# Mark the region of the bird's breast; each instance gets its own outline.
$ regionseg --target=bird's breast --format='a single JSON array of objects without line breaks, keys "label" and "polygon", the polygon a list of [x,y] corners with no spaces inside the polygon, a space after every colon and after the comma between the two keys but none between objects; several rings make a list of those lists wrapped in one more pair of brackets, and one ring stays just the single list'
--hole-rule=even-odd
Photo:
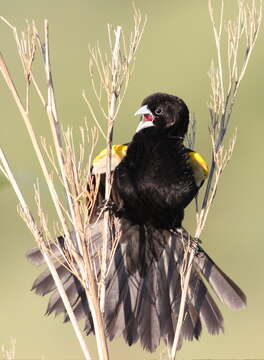
[{"label": "bird's breast", "polygon": [[174,142],[169,139],[155,139],[151,138],[144,141],[133,142],[129,148],[125,159],[121,162],[116,171],[116,178],[119,191],[127,209],[132,216],[139,220],[149,221],[166,227],[166,223],[170,227],[178,213],[182,213],[185,208],[197,193],[197,189],[191,167],[188,161],[189,156],[182,143],[178,143]]}]

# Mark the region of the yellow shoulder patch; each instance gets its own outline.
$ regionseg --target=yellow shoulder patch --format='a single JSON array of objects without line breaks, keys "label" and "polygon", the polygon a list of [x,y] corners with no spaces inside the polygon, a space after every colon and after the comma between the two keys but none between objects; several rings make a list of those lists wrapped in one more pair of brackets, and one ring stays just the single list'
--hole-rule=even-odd
[{"label": "yellow shoulder patch", "polygon": [[[118,144],[112,146],[111,170],[112,172],[115,168],[126,155],[127,150],[128,146],[126,145]],[[93,163],[92,162],[93,168],[92,173],[95,174],[101,174],[106,172],[106,165],[107,149],[105,148],[94,158]]]},{"label": "yellow shoulder patch", "polygon": [[195,179],[196,184],[199,188],[203,183],[206,178],[207,178],[209,170],[206,162],[202,156],[199,153],[192,151],[189,152],[190,160],[190,164],[193,170],[193,174]]}]

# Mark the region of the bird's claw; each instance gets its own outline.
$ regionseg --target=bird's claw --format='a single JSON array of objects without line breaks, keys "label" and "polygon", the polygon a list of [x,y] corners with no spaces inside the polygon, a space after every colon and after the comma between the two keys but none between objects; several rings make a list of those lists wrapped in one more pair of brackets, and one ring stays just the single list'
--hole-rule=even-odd
[{"label": "bird's claw", "polygon": [[199,238],[193,237],[195,238],[191,238],[190,241],[190,248],[195,251],[195,255],[198,255],[200,251],[200,246],[199,246],[202,242]]},{"label": "bird's claw", "polygon": [[97,214],[100,215],[105,212],[108,211],[112,213],[115,213],[117,211],[117,207],[115,203],[110,199],[108,200],[103,200],[100,206],[98,206],[97,210]]}]

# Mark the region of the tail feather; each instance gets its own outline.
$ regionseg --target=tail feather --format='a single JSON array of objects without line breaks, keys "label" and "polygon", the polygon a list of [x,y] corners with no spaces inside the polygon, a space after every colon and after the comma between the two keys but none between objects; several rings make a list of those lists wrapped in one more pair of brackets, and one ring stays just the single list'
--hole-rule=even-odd
[{"label": "tail feather", "polygon": [[153,263],[146,275],[144,280],[140,297],[138,316],[139,329],[139,333],[140,339],[142,346],[151,352],[155,351],[160,342],[160,324],[157,303],[157,290],[158,286],[157,279],[157,270],[154,263]]},{"label": "tail feather", "polygon": [[[130,278],[130,274],[126,272],[127,278],[127,282],[124,288],[125,291],[121,292],[119,298],[119,304],[118,308],[122,311],[123,316],[123,324],[122,322],[122,318],[115,319],[115,309],[112,313],[112,323],[118,324],[119,328],[122,329],[122,333],[125,340],[129,345],[133,345],[139,338],[138,319],[137,312],[141,289],[141,279],[138,272],[133,274],[133,278]],[[116,336],[112,331],[112,337],[114,338]]]},{"label": "tail feather", "polygon": [[198,339],[200,335],[202,327],[200,319],[199,314],[192,304],[190,302],[186,307],[186,315],[184,319],[181,332],[182,332],[182,338],[186,340],[191,341],[195,338],[196,339]]},{"label": "tail feather", "polygon": [[[166,345],[172,348],[174,341],[175,336],[175,332],[178,320],[178,314],[177,314],[174,312],[172,312],[171,315],[173,327],[173,331],[172,332],[168,332],[167,336],[163,339]],[[178,352],[181,349],[184,337],[183,335],[183,331],[180,332],[177,349]],[[183,330],[183,328],[181,329]]]},{"label": "tail feather", "polygon": [[195,262],[202,274],[209,283],[216,294],[221,301],[230,308],[236,310],[245,307],[247,302],[246,300],[246,296],[240,288],[221,270],[207,254],[204,250],[201,250],[197,257],[195,258]]},{"label": "tail feather", "polygon": [[171,305],[174,301],[174,297],[178,297],[179,291],[179,273],[177,272],[177,268],[174,267],[174,276],[171,276],[171,270],[173,267],[172,260],[171,262],[172,257],[169,257],[165,250],[164,252],[164,261],[159,261],[158,266],[158,285],[159,283],[158,289],[159,291],[157,295],[157,305],[159,314],[160,328],[160,335],[165,338],[167,335],[168,339],[174,336],[174,327],[172,317],[172,305]]},{"label": "tail feather", "polygon": [[85,323],[84,332],[85,332],[87,336],[92,333],[94,334],[95,332],[92,318],[91,313],[92,312],[88,312],[88,313],[85,319]]},{"label": "tail feather", "polygon": [[[122,334],[126,342],[131,345],[140,340],[143,347],[150,351],[155,351],[162,339],[171,347],[173,343],[178,317],[181,295],[181,275],[185,242],[191,237],[184,229],[178,232],[172,232],[154,229],[150,225],[144,226],[133,225],[122,218],[121,226],[122,236],[116,250],[112,264],[108,274],[106,285],[106,301],[104,315],[106,333],[110,340]],[[203,323],[210,334],[217,334],[223,331],[223,316],[204,282],[206,280],[223,303],[235,310],[246,305],[246,297],[242,291],[213,261],[201,247],[193,265],[186,302],[186,312],[180,336],[179,349],[184,339],[191,340],[200,338]],[[94,333],[94,325],[84,289],[79,281],[59,262],[55,260],[55,265],[77,319],[85,318],[85,333]],[[66,323],[69,319],[50,273],[46,269],[35,281],[32,288],[38,295],[44,295],[53,292],[48,303],[47,314],[53,313],[57,315],[64,312]],[[98,273],[99,269],[98,254],[102,245],[102,224],[92,224],[88,244],[92,244],[91,249]],[[39,249],[34,248],[27,253],[27,258],[36,265],[40,265],[45,262]],[[63,236],[58,239],[63,252],[64,248]]]},{"label": "tail feather", "polygon": [[[67,296],[72,307],[73,306],[74,306],[78,300],[80,288],[80,284],[77,280],[76,282],[74,277],[72,277],[64,284],[64,288]],[[48,306],[46,313],[48,315],[54,312],[55,316],[63,312],[65,312],[65,308],[63,304],[63,302],[60,296],[58,291],[56,290],[51,296],[49,301]]]},{"label": "tail feather", "polygon": [[[87,316],[87,312],[84,311],[84,305],[80,296],[79,296],[74,306],[72,307],[73,309],[74,314],[77,320],[81,320],[83,317]],[[68,315],[69,314],[65,313],[64,322],[68,322],[70,320]],[[88,307],[87,303],[86,305],[86,306]]]},{"label": "tail feather", "polygon": [[[36,266],[40,266],[44,264],[45,264],[45,260],[39,247],[33,247],[33,248],[27,251],[25,255],[29,262]],[[65,249],[64,244],[64,238],[61,236],[60,236],[56,239],[57,244],[51,244],[50,247],[50,252],[57,256],[56,257],[60,258],[61,256],[60,251],[58,247],[63,251]]]},{"label": "tail feather", "polygon": [[190,298],[195,308],[200,315],[201,319],[205,325],[207,329],[210,334],[217,334],[223,330],[223,318],[221,313],[215,302],[209,292],[198,272],[194,268],[189,284]]},{"label": "tail feather", "polygon": [[[75,304],[73,305],[72,306],[75,316],[77,320],[82,320],[80,319],[85,318],[85,326],[84,331],[88,336],[91,332],[94,333],[94,327],[91,312],[89,308],[87,298],[85,292],[83,288],[79,288],[79,295],[77,300]],[[64,322],[68,322],[69,321],[69,317],[66,311],[64,311]]]},{"label": "tail feather", "polygon": [[137,319],[132,315],[131,319],[130,320],[124,330],[122,334],[124,339],[129,346],[130,346],[136,343],[139,339],[138,324]]},{"label": "tail feather", "polygon": [[[36,294],[43,296],[51,292],[56,289],[56,285],[55,284],[52,276],[48,268],[46,270],[42,272],[34,282],[32,286],[32,290],[36,292]],[[67,282],[72,275],[66,267],[65,264],[57,263],[56,262],[55,267],[57,272],[63,284]]]},{"label": "tail feather", "polygon": [[105,304],[105,315],[106,331],[109,338],[112,339],[116,336],[119,336],[125,329],[127,322],[126,317],[130,317],[133,311],[133,284],[129,285],[128,278],[129,280],[129,275],[127,273],[125,264],[124,259],[124,245],[120,244],[115,253],[114,262],[109,274],[106,289],[107,287],[107,300]]},{"label": "tail feather", "polygon": [[201,334],[202,329],[202,325],[199,313],[194,306],[190,303],[188,305],[188,315],[190,319],[191,324],[189,326],[187,331],[185,332],[184,336],[188,341],[193,340],[193,338],[197,339],[198,340]]}]

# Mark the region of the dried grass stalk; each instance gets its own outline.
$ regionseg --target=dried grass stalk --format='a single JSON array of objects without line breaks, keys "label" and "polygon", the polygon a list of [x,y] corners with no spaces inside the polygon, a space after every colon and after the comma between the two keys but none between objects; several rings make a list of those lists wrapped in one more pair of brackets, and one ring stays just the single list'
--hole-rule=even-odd
[{"label": "dried grass stalk", "polygon": [[[83,352],[85,359],[91,359],[90,355],[76,320],[72,309],[52,259],[59,261],[79,280],[85,289],[94,324],[99,360],[105,360],[109,358],[108,349],[103,319],[105,295],[105,279],[110,267],[117,244],[119,234],[110,242],[110,229],[112,220],[106,210],[104,217],[104,240],[102,245],[93,243],[91,224],[94,220],[94,212],[99,185],[99,178],[93,179],[90,174],[91,162],[99,131],[104,135],[108,148],[106,182],[106,202],[109,198],[111,189],[111,152],[114,122],[125,94],[135,59],[135,54],[142,36],[146,20],[142,21],[140,12],[134,8],[134,29],[127,45],[121,25],[114,30],[108,25],[110,53],[104,55],[104,60],[99,46],[90,50],[91,59],[90,66],[90,73],[95,95],[98,101],[99,107],[106,119],[106,132],[99,126],[97,130],[89,130],[85,127],[80,129],[82,141],[79,149],[76,151],[71,129],[65,131],[61,129],[57,113],[49,49],[49,31],[47,19],[44,23],[44,40],[42,41],[35,23],[27,24],[27,31],[19,36],[17,29],[5,19],[0,18],[12,29],[23,69],[26,86],[25,100],[23,104],[2,55],[0,57],[0,70],[22,116],[49,190],[58,218],[53,227],[56,233],[63,234],[64,240],[64,249],[62,249],[56,236],[52,239],[51,232],[46,214],[42,207],[39,189],[35,186],[35,198],[38,210],[38,224],[31,213],[15,180],[2,150],[0,148],[1,170],[11,183],[20,203],[19,212],[37,241],[57,287]],[[30,109],[30,93],[32,85],[46,111],[53,140],[52,145],[48,145],[45,139],[39,139],[32,127]],[[42,55],[47,85],[47,97],[43,92],[34,74],[34,61],[39,49]],[[58,179],[64,190],[65,198],[59,196],[54,175]],[[84,95],[85,100],[97,125],[99,124],[89,99]],[[96,90],[95,72],[99,79],[100,92]],[[106,99],[107,109],[103,107],[103,95]],[[86,156],[87,148],[91,151]]]},{"label": "dried grass stalk", "polygon": [[[223,143],[230,121],[232,111],[236,98],[238,89],[245,74],[246,69],[258,36],[262,17],[262,1],[258,6],[254,0],[249,5],[243,0],[238,0],[238,12],[235,21],[228,21],[226,26],[227,36],[227,55],[228,83],[225,85],[224,61],[226,54],[222,54],[223,36],[223,28],[224,0],[221,1],[221,10],[219,18],[219,24],[217,27],[213,7],[212,0],[208,0],[210,18],[212,23],[216,47],[216,64],[213,60],[209,73],[209,77],[211,85],[211,93],[210,100],[208,105],[210,117],[210,122],[209,129],[212,145],[212,160],[207,184],[201,207],[197,204],[197,224],[195,234],[195,239],[199,239],[204,228],[218,187],[221,176],[232,155],[236,138],[236,132],[232,135],[227,148]],[[171,359],[176,359],[176,353],[180,336],[181,329],[184,317],[184,312],[189,283],[192,265],[196,252],[197,244],[193,244],[186,249],[184,263],[187,264],[183,269],[181,277],[182,287],[182,292],[179,315],[175,334],[174,343],[171,352]],[[239,67],[239,52],[243,50],[242,65],[243,66]],[[243,49],[243,43],[244,39],[246,44]]]},{"label": "dried grass stalk", "polygon": [[13,338],[11,338],[10,341],[10,347],[8,347],[4,345],[1,346],[0,355],[0,356],[2,360],[15,360],[16,346],[16,340]]},{"label": "dried grass stalk", "polygon": [[[134,28],[130,36],[128,45],[121,27],[119,25],[115,30],[108,24],[108,37],[109,41],[110,55],[107,53],[103,54],[99,46],[92,48],[90,46],[90,52],[91,58],[89,66],[89,70],[95,97],[102,116],[106,119],[107,131],[103,130],[91,104],[84,92],[84,98],[90,110],[93,119],[106,140],[107,149],[106,168],[105,197],[106,206],[110,198],[112,180],[111,169],[111,154],[114,126],[115,120],[125,95],[135,60],[135,55],[142,37],[146,22],[146,16],[143,20],[139,10],[134,7]],[[106,275],[109,269],[110,259],[107,249],[107,244],[112,220],[109,216],[109,212],[105,210],[104,219],[104,240],[102,249],[101,268],[101,280],[99,286],[101,311],[104,312],[105,298]],[[102,105],[106,102],[106,106]]]}]

